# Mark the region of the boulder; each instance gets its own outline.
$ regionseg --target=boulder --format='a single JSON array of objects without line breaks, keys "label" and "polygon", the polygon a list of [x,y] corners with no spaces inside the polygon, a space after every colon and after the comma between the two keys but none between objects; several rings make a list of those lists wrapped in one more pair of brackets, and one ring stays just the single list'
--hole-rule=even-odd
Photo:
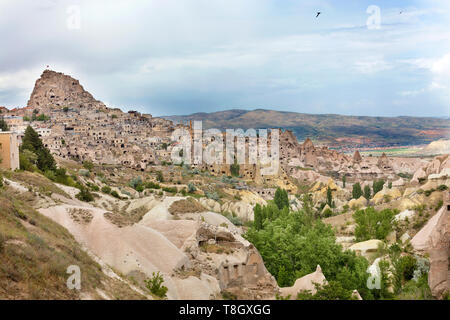
[{"label": "boulder", "polygon": [[377,252],[377,251],[379,247],[380,246],[384,245],[384,242],[380,240],[376,239],[373,239],[362,242],[360,242],[356,243],[349,247],[349,250],[355,251],[358,255],[361,255],[367,258],[371,255]]},{"label": "boulder", "polygon": [[420,179],[425,179],[427,178],[427,174],[422,167],[415,172],[411,181],[412,182],[418,183]]},{"label": "boulder", "polygon": [[392,182],[392,186],[395,187],[399,187],[404,185],[405,183],[403,179],[401,178],[400,178],[397,180]]},{"label": "boulder", "polygon": [[350,200],[348,204],[351,209],[353,209],[362,208],[367,206],[367,202],[368,202],[366,198],[362,196],[360,198],[356,199],[354,199]]},{"label": "boulder", "polygon": [[402,195],[399,189],[395,188],[384,188],[384,189],[375,194],[372,200],[375,205],[381,204],[389,199],[389,200],[393,200],[401,197]]},{"label": "boulder", "polygon": [[285,297],[290,296],[291,301],[297,299],[297,294],[301,291],[310,291],[314,295],[317,291],[314,283],[321,285],[326,285],[327,281],[325,277],[322,272],[321,267],[318,265],[315,272],[307,275],[296,280],[293,286],[291,287],[280,288],[281,295]]},{"label": "boulder", "polygon": [[411,238],[407,232],[406,232],[400,237],[400,241],[404,244],[411,239]]},{"label": "boulder", "polygon": [[416,212],[412,210],[405,210],[399,213],[400,214],[395,215],[394,220],[395,221],[402,221],[406,219],[410,220],[411,219],[416,215]]},{"label": "boulder", "polygon": [[395,230],[391,231],[386,237],[386,242],[390,244],[394,244],[395,243],[397,239],[396,238],[396,234]]},{"label": "boulder", "polygon": [[352,299],[355,300],[363,300],[358,291],[355,289],[354,291],[353,289],[352,295]]}]

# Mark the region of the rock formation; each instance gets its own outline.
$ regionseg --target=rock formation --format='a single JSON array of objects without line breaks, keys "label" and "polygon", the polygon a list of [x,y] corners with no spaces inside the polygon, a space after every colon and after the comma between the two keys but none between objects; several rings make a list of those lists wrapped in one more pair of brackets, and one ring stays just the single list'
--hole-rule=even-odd
[{"label": "rock formation", "polygon": [[29,100],[26,106],[38,109],[44,113],[52,109],[60,109],[64,107],[83,109],[103,109],[107,107],[104,104],[96,99],[80,85],[79,81],[65,74],[49,70],[45,70],[41,76],[36,82],[33,91]]},{"label": "rock formation", "polygon": [[411,241],[411,243],[415,250],[421,253],[426,253],[429,255],[430,265],[430,269],[428,277],[428,283],[434,297],[441,298],[445,293],[450,291],[450,273],[449,268],[450,246],[450,193],[446,194],[444,205],[436,215],[431,218],[428,222],[414,237]]},{"label": "rock formation", "polygon": [[301,291],[310,291],[311,294],[315,294],[317,291],[315,284],[322,286],[327,284],[327,280],[323,274],[320,266],[318,265],[315,272],[307,275],[296,280],[293,286],[291,287],[280,288],[281,296],[285,297],[289,297],[291,300],[295,300],[297,298],[297,294]]}]

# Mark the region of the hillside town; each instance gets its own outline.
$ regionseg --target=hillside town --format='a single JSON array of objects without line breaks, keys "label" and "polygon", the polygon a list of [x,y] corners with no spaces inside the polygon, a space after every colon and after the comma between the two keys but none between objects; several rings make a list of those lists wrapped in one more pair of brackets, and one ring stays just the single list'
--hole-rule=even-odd
[{"label": "hillside town", "polygon": [[[174,163],[172,154],[196,153],[191,149],[183,149],[173,135],[178,129],[189,133],[189,142],[195,142],[195,126],[193,122],[176,124],[171,121],[138,112],[109,108],[84,89],[77,80],[67,75],[47,69],[36,82],[26,107],[13,109],[1,108],[1,116],[9,130],[0,132],[1,169],[3,180],[2,201],[18,222],[32,232],[44,223],[43,216],[61,226],[86,248],[90,258],[100,262],[102,285],[86,288],[80,292],[49,290],[47,298],[112,299],[118,290],[112,278],[121,280],[123,298],[164,299],[305,299],[317,297],[337,285],[345,294],[338,299],[447,299],[450,287],[448,257],[450,226],[450,157],[448,153],[433,157],[413,157],[363,156],[356,150],[352,156],[322,146],[315,146],[309,138],[300,143],[291,130],[271,128],[266,145],[269,155],[279,154],[279,167],[269,175],[263,173],[265,165],[260,161],[250,162],[251,142],[263,143],[262,136],[245,136],[243,141],[244,163],[226,161],[226,133],[218,135],[224,148],[220,163]],[[0,274],[0,298],[30,298],[32,284],[23,292],[17,291],[19,281],[10,281],[13,276]],[[335,265],[326,260],[331,252],[360,266],[361,278],[344,283],[351,264]],[[279,266],[280,261],[293,261],[307,243],[319,246],[327,243],[322,255],[313,250],[305,253],[291,272],[287,273],[288,264]],[[28,246],[12,231],[2,239],[10,253]],[[301,234],[295,241],[286,237],[296,234],[277,230],[293,216],[293,224],[302,222],[306,226],[294,228]],[[382,287],[367,288],[366,277],[375,277],[382,266],[386,273]],[[160,273],[166,288],[163,293],[145,284]],[[279,246],[275,239],[283,239],[297,250],[273,252]],[[409,263],[408,275],[394,263],[403,260]],[[366,229],[362,229],[369,215],[379,220]],[[273,136],[279,136],[279,151],[272,150]],[[312,236],[315,231],[326,239],[323,243]],[[207,151],[209,142],[202,141],[201,152]],[[51,239],[47,229],[38,233],[47,239]],[[339,266],[341,274],[330,271]]]}]

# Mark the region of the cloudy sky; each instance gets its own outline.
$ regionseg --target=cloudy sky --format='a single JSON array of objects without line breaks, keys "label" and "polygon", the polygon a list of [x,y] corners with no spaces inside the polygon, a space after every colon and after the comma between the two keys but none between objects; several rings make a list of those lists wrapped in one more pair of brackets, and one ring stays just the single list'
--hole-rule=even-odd
[{"label": "cloudy sky", "polygon": [[[68,0],[0,0],[0,104],[8,107],[25,106],[36,80],[46,66],[76,77],[86,89],[109,106],[161,115],[187,114],[195,112],[208,112],[234,108],[250,109],[261,108],[310,113],[333,113],[353,115],[388,116],[406,115],[427,116],[450,116],[450,1],[446,0],[369,0],[147,0]],[[380,10],[379,26],[375,10],[368,10],[369,6],[377,6]],[[317,19],[316,11],[323,12]]]}]

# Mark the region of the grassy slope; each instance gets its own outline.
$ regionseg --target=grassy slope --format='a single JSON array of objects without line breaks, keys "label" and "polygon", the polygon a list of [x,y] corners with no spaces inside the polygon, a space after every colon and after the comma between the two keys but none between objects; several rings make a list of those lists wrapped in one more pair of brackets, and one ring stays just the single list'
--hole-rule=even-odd
[{"label": "grassy slope", "polygon": [[81,292],[87,293],[93,298],[100,298],[95,289],[98,288],[107,293],[110,297],[118,299],[143,298],[121,281],[109,278],[102,272],[101,267],[85,253],[70,233],[63,227],[37,212],[25,202],[21,200],[22,196],[10,187],[6,186],[0,189],[0,299],[80,299],[80,292],[76,290],[69,290],[65,284],[69,275],[66,272],[68,265],[78,265],[81,270]]}]

